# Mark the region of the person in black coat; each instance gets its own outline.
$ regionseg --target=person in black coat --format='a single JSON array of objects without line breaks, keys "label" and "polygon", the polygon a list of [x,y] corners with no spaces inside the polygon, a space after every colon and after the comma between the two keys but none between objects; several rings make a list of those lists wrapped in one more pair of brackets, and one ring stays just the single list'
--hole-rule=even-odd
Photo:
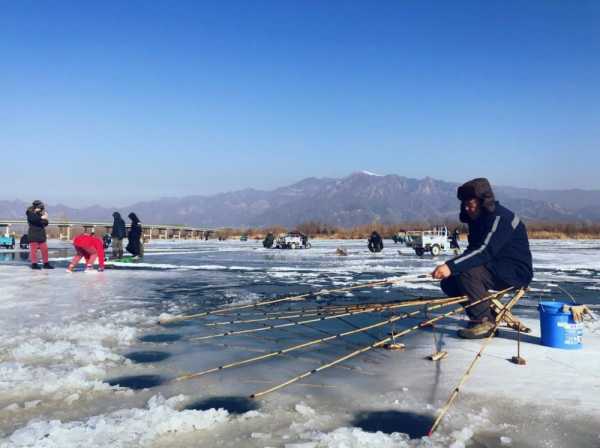
[{"label": "person in black coat", "polygon": [[268,233],[264,240],[263,241],[263,247],[267,248],[271,248],[273,246],[275,239],[275,235],[274,237],[273,233]]},{"label": "person in black coat", "polygon": [[19,244],[21,249],[29,249],[29,239],[28,234],[23,234],[20,240],[20,242]]},{"label": "person in black coat", "polygon": [[131,226],[128,235],[128,243],[126,249],[129,252],[135,257],[143,257],[142,240],[141,242],[142,234],[142,228],[141,223],[139,219],[133,212],[128,215],[128,217],[131,221]]},{"label": "person in black coat", "polygon": [[113,212],[113,225],[111,233],[112,241],[112,259],[118,259],[123,257],[123,240],[126,236],[127,232],[125,223],[121,216],[119,212]]},{"label": "person in black coat", "polygon": [[450,248],[453,249],[460,249],[459,240],[460,236],[460,232],[458,228],[455,228],[450,237]]},{"label": "person in black coat", "polygon": [[[494,194],[488,180],[484,178],[476,178],[458,187],[457,196],[461,203],[460,220],[468,225],[469,231],[467,249],[463,254],[437,267],[432,273],[432,277],[441,280],[441,289],[450,297],[467,295],[471,304],[489,295],[489,290],[502,290],[510,287],[519,288],[528,286],[533,277],[532,259],[525,225],[518,216],[495,200]],[[496,316],[490,306],[489,300],[466,309],[471,322],[471,328],[459,330],[459,337],[474,339],[488,337],[494,329]]]},{"label": "person in black coat", "polygon": [[373,231],[369,239],[368,240],[368,249],[372,252],[377,253],[382,251],[384,246],[383,245],[383,241],[380,235],[377,231]]},{"label": "person in black coat", "polygon": [[48,269],[53,269],[54,267],[49,263],[46,230],[46,226],[48,226],[48,215],[45,210],[45,206],[43,202],[35,199],[30,207],[26,210],[26,214],[29,227],[28,230],[28,235],[30,251],[31,267],[33,269],[41,269],[37,262],[37,252],[39,249],[42,255],[43,268]]}]

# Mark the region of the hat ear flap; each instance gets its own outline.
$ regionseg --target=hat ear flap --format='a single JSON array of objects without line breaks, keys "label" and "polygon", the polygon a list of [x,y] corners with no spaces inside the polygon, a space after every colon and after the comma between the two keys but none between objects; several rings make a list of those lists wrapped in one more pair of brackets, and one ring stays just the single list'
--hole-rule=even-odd
[{"label": "hat ear flap", "polygon": [[482,202],[482,206],[486,211],[490,213],[494,213],[495,209],[495,199],[493,195],[486,195]]}]

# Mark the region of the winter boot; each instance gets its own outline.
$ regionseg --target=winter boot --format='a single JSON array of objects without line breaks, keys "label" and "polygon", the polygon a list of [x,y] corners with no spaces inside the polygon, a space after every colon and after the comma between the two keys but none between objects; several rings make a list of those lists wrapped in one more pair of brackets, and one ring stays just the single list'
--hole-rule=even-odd
[{"label": "winter boot", "polygon": [[52,265],[48,262],[46,263],[44,263],[43,266],[44,269],[54,269],[54,266]]},{"label": "winter boot", "polygon": [[32,263],[31,265],[31,269],[37,270],[41,270],[42,268],[39,264],[35,263]]},{"label": "winter boot", "polygon": [[458,332],[458,336],[465,339],[480,339],[485,338],[491,335],[494,329],[495,325],[493,322],[488,321],[484,321],[484,322],[474,325],[469,328],[461,329]]}]

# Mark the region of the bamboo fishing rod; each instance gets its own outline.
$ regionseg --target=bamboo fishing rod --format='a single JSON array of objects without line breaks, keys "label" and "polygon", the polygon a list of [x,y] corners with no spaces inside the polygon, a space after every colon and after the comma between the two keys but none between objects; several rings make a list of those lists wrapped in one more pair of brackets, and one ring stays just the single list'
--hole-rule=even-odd
[{"label": "bamboo fishing rod", "polygon": [[405,281],[409,278],[428,278],[426,274],[420,275],[405,276],[392,280],[388,279],[355,285],[343,288],[331,289],[324,289],[303,294],[276,299],[258,302],[251,304],[220,308],[190,315],[183,315],[160,319],[158,324],[166,324],[183,320],[188,320],[231,311],[236,311],[242,309],[254,308],[289,301],[301,301],[312,296],[327,295],[340,292],[345,292],[353,290],[401,282]]},{"label": "bamboo fishing rod", "polygon": [[[235,317],[262,316],[266,317],[297,313],[330,312],[337,310],[347,311],[355,307],[365,307],[369,305],[376,305],[383,302],[362,302],[344,306],[345,305],[324,305],[311,308],[306,307],[296,308],[288,307],[287,310],[273,311],[260,311],[256,310],[250,311],[245,311],[230,313],[219,313],[215,312],[213,316],[234,318]],[[432,300],[437,298],[433,297],[426,298],[410,292],[405,292],[405,294],[414,296],[415,298],[410,300]],[[204,325],[208,326],[213,326],[221,324],[221,322],[212,322]],[[405,300],[392,301],[395,302],[401,302]],[[391,302],[384,302],[385,303],[393,303]],[[224,325],[227,322],[223,322]]]},{"label": "bamboo fishing rod", "polygon": [[[400,332],[357,350],[347,354],[328,363],[303,373],[289,380],[257,393],[250,395],[250,398],[257,398],[283,388],[311,375],[321,371],[366,352],[372,349],[380,347],[396,338],[404,336],[420,328],[428,326],[447,317],[457,313],[462,309],[467,309],[478,304],[496,297],[500,297],[513,288],[511,287],[493,294],[462,307],[460,307],[441,315],[421,322]],[[445,305],[437,305],[436,308],[441,307]],[[428,310],[435,309],[433,307]]]},{"label": "bamboo fishing rod", "polygon": [[[378,306],[342,313],[316,317],[317,318],[272,325],[267,325],[260,327],[256,327],[248,329],[227,331],[227,332],[189,338],[189,340],[194,341],[210,339],[221,337],[231,336],[266,331],[319,322],[368,313],[375,313],[405,307],[426,304],[422,302],[417,304],[411,303],[399,303],[383,306]],[[454,298],[440,298],[440,299],[430,301],[426,303],[446,303]],[[463,295],[461,298],[465,300]]]},{"label": "bamboo fishing rod", "polygon": [[[245,319],[229,321],[215,322],[205,324],[205,326],[209,327],[239,324],[262,322],[274,320],[281,320],[302,317],[311,317],[316,316],[331,315],[348,311],[352,309],[352,307],[347,307],[345,308],[338,308],[329,310],[302,312],[295,312],[298,314],[291,314],[289,313],[266,317],[251,319]],[[356,309],[366,309],[366,306],[361,308],[356,307]]]},{"label": "bamboo fishing rod", "polygon": [[429,431],[428,436],[431,436],[435,431],[441,422],[451,406],[458,396],[460,389],[466,382],[470,376],[479,360],[481,359],[484,351],[489,345],[493,339],[498,328],[504,317],[521,298],[525,294],[525,289],[519,289],[509,302],[505,305],[497,316],[495,324],[490,334],[483,343],[481,348],[463,375],[455,388],[454,388],[445,404],[441,409],[439,414]]},{"label": "bamboo fishing rod", "polygon": [[[291,314],[295,312],[291,311],[268,313],[267,317],[251,319],[242,319],[229,321],[213,322],[204,325],[209,327],[238,324],[242,324],[268,321],[273,320],[282,320],[300,317],[309,317],[323,315],[330,315],[352,311],[363,310],[368,308],[385,307],[401,303],[407,303],[406,306],[427,304],[439,298],[420,298],[409,300],[399,300],[387,302],[360,303],[344,306],[337,306],[302,309],[295,311],[297,314]],[[450,298],[441,298],[444,299],[452,299]]]},{"label": "bamboo fishing rod", "polygon": [[[203,371],[190,374],[185,374],[174,379],[171,381],[181,381],[199,377],[214,372],[266,359],[297,350],[344,337],[365,332],[375,328],[378,328],[403,319],[409,318],[423,312],[423,310],[417,310],[412,312],[403,314],[369,325],[357,329],[336,334],[327,337],[315,339],[294,345],[259,356],[253,357],[212,368]],[[466,298],[459,298],[451,301],[442,303],[433,306],[428,309],[435,309],[464,302]]]}]

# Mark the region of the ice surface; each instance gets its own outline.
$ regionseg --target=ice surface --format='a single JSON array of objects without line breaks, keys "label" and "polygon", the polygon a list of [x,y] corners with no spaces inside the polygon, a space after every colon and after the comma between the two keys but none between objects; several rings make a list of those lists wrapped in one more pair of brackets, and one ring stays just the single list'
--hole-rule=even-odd
[{"label": "ice surface", "polygon": [[9,437],[5,447],[35,447],[44,448],[85,446],[90,447],[113,447],[148,446],[161,437],[174,433],[180,434],[205,430],[227,421],[228,413],[224,409],[200,411],[189,410],[177,411],[176,406],[186,399],[182,394],[166,400],[160,396],[151,397],[145,409],[124,409],[108,414],[95,416],[85,421],[74,421],[66,423],[56,420],[30,422],[27,426],[16,431]]},{"label": "ice surface", "polygon": [[[245,397],[386,336],[389,327],[237,369],[232,369],[187,382],[164,384],[149,390],[128,390],[107,384],[109,378],[155,374],[167,379],[308,340],[385,319],[390,316],[355,316],[348,323],[330,320],[327,324],[214,340],[205,343],[191,342],[191,338],[213,332],[202,323],[219,321],[218,317],[158,327],[157,319],[224,306],[248,305],[264,299],[331,289],[383,279],[396,281],[393,285],[337,294],[324,294],[305,302],[287,303],[268,311],[296,310],[303,306],[373,302],[441,295],[436,284],[414,276],[429,272],[445,258],[416,257],[411,250],[386,240],[386,247],[381,254],[369,254],[365,241],[315,241],[311,250],[282,251],[264,249],[259,242],[223,242],[157,241],[147,246],[147,256],[139,263],[117,263],[98,275],[65,274],[63,270],[32,272],[18,256],[0,263],[0,312],[0,447],[151,446],[296,446],[327,447],[598,446],[600,421],[600,321],[586,321],[583,350],[565,351],[539,346],[538,300],[570,301],[568,294],[595,309],[600,305],[600,241],[532,241],[536,274],[531,290],[514,312],[535,330],[522,338],[521,355],[527,359],[527,367],[515,366],[507,361],[516,351],[515,334],[503,329],[484,355],[440,429],[432,438],[411,439],[399,430],[372,431],[361,427],[356,415],[381,412],[432,416],[441,406],[481,346],[479,342],[458,340],[453,335],[461,319],[449,319],[436,326],[435,344],[430,330],[414,333],[402,341],[408,346],[405,352],[372,351],[343,364],[311,376],[258,402],[260,409],[236,416],[225,409],[186,410],[188,403],[210,397]],[[125,354],[156,350],[169,355],[161,362],[134,364]],[[64,269],[71,256],[67,245],[51,242],[53,261]],[[436,364],[424,358],[439,348],[449,352],[448,358]],[[337,246],[348,250],[348,257],[335,256]],[[259,308],[247,310],[247,317],[259,317]],[[413,320],[395,326],[396,331],[417,322]]]}]

